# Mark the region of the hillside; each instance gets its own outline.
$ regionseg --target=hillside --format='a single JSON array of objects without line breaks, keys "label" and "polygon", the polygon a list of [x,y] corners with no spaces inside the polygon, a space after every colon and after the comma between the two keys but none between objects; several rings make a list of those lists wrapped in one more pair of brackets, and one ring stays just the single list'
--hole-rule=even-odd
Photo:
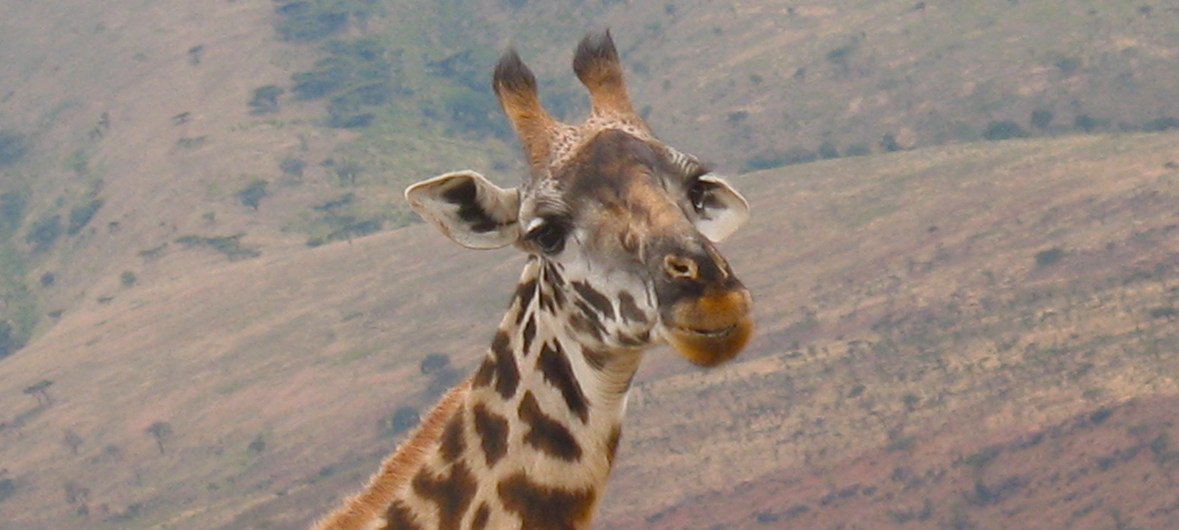
[{"label": "hillside", "polygon": [[[729,522],[776,528],[791,519],[852,521],[862,513],[914,512],[929,527],[957,520],[979,521],[1002,502],[971,503],[973,480],[995,489],[1017,474],[1020,484],[1040,484],[1083,467],[1075,460],[1025,457],[1019,441],[1040,435],[1044,448],[1111,461],[1083,488],[1094,516],[1077,518],[1079,528],[1100,528],[1110,513],[1146,527],[1173,513],[1151,503],[1130,502],[1161,483],[1131,480],[1143,471],[1170,485],[1175,472],[1168,401],[1176,397],[1176,258],[1179,248],[1176,135],[1132,135],[991,143],[803,165],[735,178],[755,207],[754,221],[724,248],[756,296],[759,333],[747,354],[719,371],[701,372],[661,350],[650,356],[635,389],[617,471],[605,504],[602,527],[708,528]],[[297,528],[358,486],[396,441],[388,423],[396,408],[427,406],[435,376],[419,376],[418,364],[428,353],[446,353],[457,371],[471,370],[498,316],[521,260],[507,252],[463,252],[421,226],[384,234],[237,262],[131,289],[93,311],[63,321],[23,352],[0,363],[0,389],[9,396],[43,379],[53,381],[46,404],[33,394],[16,401],[3,425],[1,451],[16,492],[0,504],[5,528],[57,528],[86,521],[93,528]],[[856,510],[824,506],[823,497],[855,486],[880,492]],[[956,484],[948,499],[879,478],[885,472],[930,488]],[[1056,497],[1029,495],[1030,486],[1012,490],[1027,514]],[[687,511],[731,496],[744,499],[730,510]],[[148,431],[156,421],[169,424],[160,446]],[[76,456],[63,440],[67,429],[82,438]],[[747,487],[781,495],[746,495]]]},{"label": "hillside", "polygon": [[1105,528],[1120,520],[1128,528],[1171,528],[1179,522],[1174,496],[1176,399],[1179,216],[1174,207],[1179,150],[1174,135],[1002,143],[810,165],[742,178],[741,187],[759,199],[755,227],[734,243],[738,268],[758,295],[761,337],[751,357],[724,372],[679,375],[643,383],[635,394],[626,469],[619,473],[611,528],[834,528]]},{"label": "hillside", "polygon": [[[522,169],[485,82],[498,52],[512,42],[535,69],[550,108],[572,120],[586,107],[567,65],[578,34],[609,25],[620,45],[635,99],[662,138],[729,169],[735,183],[754,202],[755,218],[724,250],[757,297],[759,332],[747,355],[720,371],[698,372],[664,351],[652,352],[637,381],[616,476],[604,505],[600,528],[990,528],[1177,527],[1175,489],[1179,266],[1179,137],[1175,129],[1179,11],[1162,2],[1087,1],[1068,11],[1046,1],[995,2],[966,8],[909,0],[723,4],[694,1],[543,4],[486,0],[229,0],[217,3],[29,1],[0,4],[0,279],[0,528],[298,528],[361,484],[406,427],[406,413],[427,408],[442,386],[474,367],[522,262],[511,252],[465,253],[412,221],[399,199],[404,183],[466,166],[509,184]],[[420,362],[447,354],[451,368],[422,375]]]}]

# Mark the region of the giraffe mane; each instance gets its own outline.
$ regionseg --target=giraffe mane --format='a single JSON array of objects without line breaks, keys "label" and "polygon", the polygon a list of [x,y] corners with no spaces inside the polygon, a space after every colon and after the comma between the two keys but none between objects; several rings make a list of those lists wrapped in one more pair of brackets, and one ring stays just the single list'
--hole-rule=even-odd
[{"label": "giraffe mane", "polygon": [[384,512],[393,501],[398,490],[410,481],[421,465],[434,449],[449,420],[462,405],[471,388],[471,380],[467,379],[446,393],[435,408],[427,415],[409,438],[400,445],[394,453],[383,461],[380,470],[371,477],[369,484],[362,492],[346,501],[342,507],[316,526],[317,530],[344,530],[357,527],[362,522],[376,519],[384,520]]}]

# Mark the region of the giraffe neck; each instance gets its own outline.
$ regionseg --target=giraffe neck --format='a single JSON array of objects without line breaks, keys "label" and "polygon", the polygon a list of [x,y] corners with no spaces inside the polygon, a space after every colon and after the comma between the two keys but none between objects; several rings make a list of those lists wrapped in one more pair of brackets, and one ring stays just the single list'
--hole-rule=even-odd
[{"label": "giraffe neck", "polygon": [[609,303],[605,298],[585,301],[581,292],[564,293],[559,271],[531,258],[525,268],[510,307],[496,331],[489,352],[472,379],[447,395],[414,435],[385,464],[367,490],[318,528],[322,530],[383,528],[412,530],[473,528],[588,529],[594,509],[603,492],[619,440],[627,393],[642,354],[638,348],[604,351],[582,339],[604,324],[570,307]]},{"label": "giraffe neck", "polygon": [[467,452],[471,466],[481,471],[479,493],[487,504],[490,528],[587,528],[595,506],[603,491],[620,437],[627,392],[641,356],[640,350],[599,352],[580,338],[589,338],[597,321],[584,318],[587,307],[576,290],[568,293],[556,267],[532,258],[524,269],[514,300],[496,332],[488,356],[475,375],[465,409],[473,415],[468,439],[478,446]]}]

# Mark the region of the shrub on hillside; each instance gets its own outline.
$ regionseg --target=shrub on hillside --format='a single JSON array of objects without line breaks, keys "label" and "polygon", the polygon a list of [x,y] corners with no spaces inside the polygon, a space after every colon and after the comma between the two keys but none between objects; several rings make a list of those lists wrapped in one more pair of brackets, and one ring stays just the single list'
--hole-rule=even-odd
[{"label": "shrub on hillside", "polygon": [[283,40],[298,42],[311,42],[318,41],[343,31],[347,26],[349,18],[348,13],[341,2],[310,1],[288,1],[280,3],[276,8],[275,29]]},{"label": "shrub on hillside", "polygon": [[13,496],[16,491],[16,484],[13,479],[5,478],[0,480],[0,502],[2,502]]},{"label": "shrub on hillside", "polygon": [[848,61],[850,57],[857,48],[860,40],[856,39],[848,44],[829,51],[826,55],[827,60],[833,64],[845,69],[848,67]]},{"label": "shrub on hillside", "polygon": [[1032,112],[1030,119],[1030,124],[1037,129],[1044,130],[1049,128],[1054,117],[1053,112],[1047,109],[1037,109]]},{"label": "shrub on hillside", "polygon": [[986,139],[992,141],[1004,140],[1014,138],[1022,138],[1027,136],[1026,132],[1017,122],[1006,120],[1000,121],[993,121],[988,124],[984,131],[983,136]]},{"label": "shrub on hillside", "polygon": [[261,454],[265,450],[266,446],[265,440],[262,434],[258,434],[251,442],[248,446],[248,450],[252,453],[257,454]]},{"label": "shrub on hillside", "polygon": [[253,96],[249,103],[250,111],[251,115],[260,115],[273,113],[277,113],[279,109],[278,97],[283,94],[285,90],[275,85],[266,85],[255,89]]},{"label": "shrub on hillside", "polygon": [[267,188],[268,182],[259,178],[250,183],[236,194],[241,204],[257,210],[261,200],[268,195]]},{"label": "shrub on hillside", "polygon": [[752,157],[745,162],[742,167],[742,171],[754,171],[810,162],[818,160],[819,156],[815,152],[805,148],[800,147],[796,147],[780,152],[761,153]]},{"label": "shrub on hillside", "polygon": [[845,156],[851,157],[858,156],[866,156],[871,154],[871,150],[867,144],[861,143],[856,143],[848,146],[845,152]]},{"label": "shrub on hillside", "polygon": [[78,233],[91,221],[93,217],[102,206],[104,202],[99,198],[94,198],[85,203],[72,208],[69,214],[67,232],[70,236]]},{"label": "shrub on hillside", "polygon": [[332,212],[318,221],[327,227],[327,234],[310,237],[305,243],[308,247],[317,247],[335,241],[350,241],[355,237],[361,237],[378,232],[384,225],[384,220],[378,217],[370,218],[361,218],[351,215],[338,215]]},{"label": "shrub on hillside", "polygon": [[1146,122],[1142,127],[1142,131],[1153,132],[1160,132],[1175,129],[1179,129],[1179,118],[1171,117],[1162,117]]},{"label": "shrub on hillside", "polygon": [[1068,56],[1063,56],[1058,58],[1054,61],[1054,65],[1064,76],[1070,76],[1078,70],[1082,64],[1079,58]]},{"label": "shrub on hillside", "polygon": [[488,136],[500,136],[499,124],[503,121],[491,118],[498,112],[498,105],[490,92],[483,90],[476,91],[465,87],[457,87],[444,96],[443,102],[449,122],[462,132]]},{"label": "shrub on hillside", "polygon": [[417,410],[408,406],[401,406],[390,417],[382,421],[379,427],[381,431],[396,435],[402,433],[411,429],[417,425],[419,421],[419,414]]},{"label": "shrub on hillside", "polygon": [[13,231],[18,228],[23,220],[27,205],[25,195],[15,192],[7,192],[0,195],[0,226],[5,231]]},{"label": "shrub on hillside", "polygon": [[17,133],[6,131],[0,131],[0,167],[12,164],[22,159],[27,151],[27,142],[25,137]]},{"label": "shrub on hillside", "polygon": [[280,169],[284,174],[301,179],[303,176],[306,163],[298,158],[291,157],[287,157],[282,160],[279,165]]},{"label": "shrub on hillside", "polygon": [[840,155],[838,148],[831,140],[826,140],[818,147],[818,154],[821,159],[834,159],[839,157]]},{"label": "shrub on hillside", "polygon": [[1064,255],[1064,250],[1058,247],[1053,248],[1038,252],[1035,256],[1035,262],[1037,266],[1042,267],[1048,266],[1057,263]]},{"label": "shrub on hillside", "polygon": [[388,58],[389,54],[384,46],[375,39],[334,40],[325,44],[322,50],[329,55],[316,63],[311,71],[295,73],[292,77],[294,84],[292,90],[298,99],[308,100],[328,98],[328,125],[337,128],[358,128],[368,126],[375,118],[375,108],[388,104],[390,96],[398,91],[393,75],[393,66]]},{"label": "shrub on hillside", "polygon": [[320,99],[344,87],[344,78],[342,68],[324,60],[322,60],[315,65],[316,69],[312,71],[292,74],[293,85],[292,90],[297,99],[308,100]]},{"label": "shrub on hillside", "polygon": [[0,321],[0,360],[15,352],[24,346],[24,341],[17,335],[16,331],[8,321]]},{"label": "shrub on hillside", "polygon": [[1103,128],[1107,126],[1110,120],[1095,118],[1087,114],[1079,114],[1074,119],[1074,127],[1088,133],[1092,132],[1097,129]]},{"label": "shrub on hillside", "polygon": [[43,217],[33,224],[26,236],[26,242],[32,244],[37,251],[45,250],[52,246],[60,236],[62,231],[61,215],[54,214]]},{"label": "shrub on hillside", "polygon": [[175,242],[189,248],[198,247],[207,247],[222,253],[232,261],[242,260],[259,256],[260,252],[255,248],[243,246],[240,240],[245,234],[240,233],[228,236],[205,237],[193,235],[187,235],[177,238]]},{"label": "shrub on hillside", "polygon": [[427,375],[449,367],[450,363],[450,357],[444,354],[432,354],[425,357],[420,363],[420,371],[423,375]]}]

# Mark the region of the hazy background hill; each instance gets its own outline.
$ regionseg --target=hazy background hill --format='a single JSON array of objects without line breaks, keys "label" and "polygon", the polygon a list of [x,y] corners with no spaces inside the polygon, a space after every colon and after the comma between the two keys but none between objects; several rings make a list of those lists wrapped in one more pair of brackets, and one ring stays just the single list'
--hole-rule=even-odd
[{"label": "hazy background hill", "polygon": [[1177,104],[1179,11],[1165,2],[986,2],[969,6],[929,1],[575,3],[538,5],[522,1],[228,0],[211,4],[153,1],[88,2],[15,0],[0,4],[0,472],[0,528],[299,528],[361,483],[438,391],[476,363],[521,263],[511,252],[466,253],[412,222],[398,198],[405,183],[467,166],[508,184],[522,173],[516,148],[486,84],[499,52],[512,42],[537,72],[546,101],[560,116],[578,120],[586,106],[567,64],[576,41],[588,28],[612,27],[626,64],[635,102],[663,138],[734,173],[765,169],[733,179],[756,206],[754,222],[724,247],[758,299],[760,333],[747,356],[723,370],[698,373],[664,352],[653,353],[639,381],[602,527],[650,527],[1163,528],[1177,526],[1175,395],[1179,244]]}]

